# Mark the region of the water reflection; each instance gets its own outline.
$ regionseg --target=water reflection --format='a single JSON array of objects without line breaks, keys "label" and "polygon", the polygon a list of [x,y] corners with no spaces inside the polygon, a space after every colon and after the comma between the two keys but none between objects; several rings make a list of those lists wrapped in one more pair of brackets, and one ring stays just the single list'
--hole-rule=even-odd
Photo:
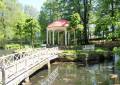
[{"label": "water reflection", "polygon": [[4,55],[12,54],[14,51],[15,50],[0,50],[0,57],[2,57]]},{"label": "water reflection", "polygon": [[[68,62],[65,63],[61,62],[62,63],[54,64],[52,66],[52,70],[56,68],[58,65],[59,67],[59,71],[58,69],[59,75],[52,84],[53,85],[112,85],[113,82],[112,81],[110,78],[110,74],[112,74],[112,69],[110,68],[112,64],[113,63],[106,64],[106,63],[94,65],[86,67],[81,67],[78,63]],[[39,72],[34,76],[31,78],[31,80],[33,83],[33,85],[40,85],[40,83],[35,83],[35,81],[38,82],[40,82],[41,79],[45,79],[45,77],[43,78],[38,77],[38,75],[43,76],[47,75],[48,73],[48,71],[46,70],[43,72]]]},{"label": "water reflection", "polygon": [[41,82],[41,85],[52,85],[55,80],[59,74],[58,71],[58,67],[56,68],[55,69],[52,73],[48,74],[48,77],[44,78],[46,79],[41,80],[40,84]]}]

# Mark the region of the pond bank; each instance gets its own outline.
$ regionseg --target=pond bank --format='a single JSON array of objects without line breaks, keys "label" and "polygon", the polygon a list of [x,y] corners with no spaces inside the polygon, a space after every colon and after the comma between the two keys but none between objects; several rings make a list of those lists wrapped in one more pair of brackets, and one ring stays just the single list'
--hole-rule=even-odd
[{"label": "pond bank", "polygon": [[63,51],[63,52],[59,54],[59,58],[58,61],[63,62],[78,62],[84,64],[86,64],[86,60],[88,64],[92,64],[104,62],[106,60],[110,61],[114,60],[114,56],[112,52],[110,51],[89,51],[75,50],[67,50]]}]

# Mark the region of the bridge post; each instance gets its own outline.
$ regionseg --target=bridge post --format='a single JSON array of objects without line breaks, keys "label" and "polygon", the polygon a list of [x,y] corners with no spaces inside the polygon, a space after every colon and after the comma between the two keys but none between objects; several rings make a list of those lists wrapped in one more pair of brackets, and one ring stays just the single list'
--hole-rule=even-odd
[{"label": "bridge post", "polygon": [[5,68],[3,62],[1,64],[0,70],[1,68],[2,76],[2,85],[5,85]]},{"label": "bridge post", "polygon": [[26,81],[21,84],[23,85],[32,85],[30,81],[30,78],[28,77],[24,80]]},{"label": "bridge post", "polygon": [[28,76],[25,80],[26,83],[30,82],[30,80]]},{"label": "bridge post", "polygon": [[48,62],[48,75],[51,71],[50,59]]},{"label": "bridge post", "polygon": [[51,69],[50,61],[48,61],[48,69]]}]

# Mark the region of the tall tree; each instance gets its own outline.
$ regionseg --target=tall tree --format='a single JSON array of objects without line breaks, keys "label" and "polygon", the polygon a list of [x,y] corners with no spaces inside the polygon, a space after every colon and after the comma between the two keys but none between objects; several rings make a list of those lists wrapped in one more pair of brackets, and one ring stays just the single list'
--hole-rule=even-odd
[{"label": "tall tree", "polygon": [[98,5],[99,3],[98,10],[100,11],[97,11],[99,15],[97,16],[102,17],[103,17],[107,15],[108,17],[109,15],[109,20],[108,18],[109,22],[108,24],[111,28],[111,32],[109,29],[109,33],[112,33],[112,37],[111,35],[112,40],[115,40],[115,36],[114,35],[116,28],[116,23],[118,19],[117,14],[118,14],[117,10],[118,12],[119,8],[118,4],[120,4],[120,1],[118,0],[101,0],[103,1],[98,0]]},{"label": "tall tree", "polygon": [[[70,18],[70,23],[69,24],[68,31],[70,31],[74,33],[74,44],[76,45],[77,44],[77,40],[80,40],[76,38],[76,32],[79,31],[77,30],[82,31],[82,29],[80,21],[81,21],[80,16],[78,13],[73,13]],[[79,35],[80,35],[80,34],[79,33]]]},{"label": "tall tree", "polygon": [[26,18],[25,25],[25,31],[28,35],[29,37],[30,35],[31,42],[31,46],[34,47],[34,46],[35,42],[34,44],[35,38],[35,33],[40,31],[40,28],[38,24],[37,20],[36,20],[32,18],[28,18],[27,20]]}]

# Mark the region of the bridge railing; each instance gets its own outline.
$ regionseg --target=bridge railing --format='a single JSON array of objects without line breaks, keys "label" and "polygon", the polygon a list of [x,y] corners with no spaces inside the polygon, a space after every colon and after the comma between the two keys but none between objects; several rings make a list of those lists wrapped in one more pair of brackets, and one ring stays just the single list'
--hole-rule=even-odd
[{"label": "bridge railing", "polygon": [[[58,57],[57,53],[58,54],[59,53],[58,48],[38,48],[36,49],[31,49],[24,51],[22,51],[18,53],[14,53],[6,56],[0,57],[0,81],[1,85],[15,85],[22,81],[25,78],[35,72],[32,72],[38,70],[38,68],[36,69],[37,68],[33,68],[39,64],[45,64],[46,62]],[[21,77],[18,79],[16,78]],[[23,75],[24,74],[26,75]],[[22,75],[24,76],[21,76]]]}]

